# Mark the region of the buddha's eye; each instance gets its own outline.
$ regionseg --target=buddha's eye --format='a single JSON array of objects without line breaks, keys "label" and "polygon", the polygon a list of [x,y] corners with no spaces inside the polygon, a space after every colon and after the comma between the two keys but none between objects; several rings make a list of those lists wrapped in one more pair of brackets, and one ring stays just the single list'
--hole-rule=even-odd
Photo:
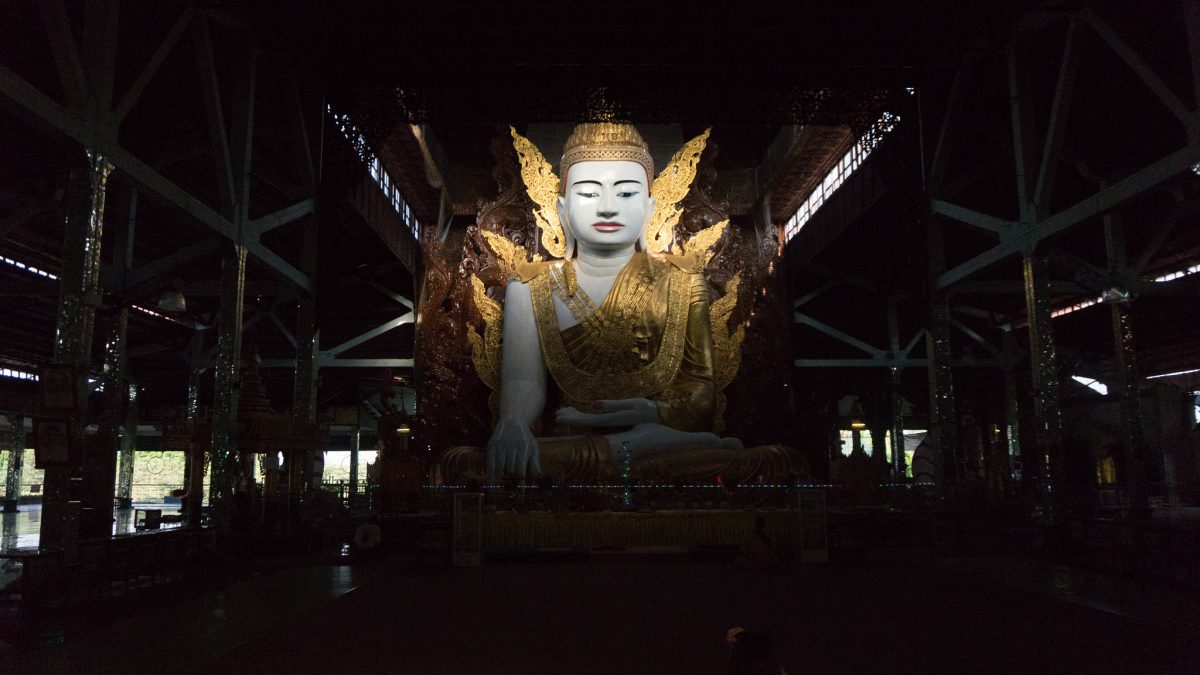
[{"label": "buddha's eye", "polygon": [[636,191],[621,191],[616,194],[622,198],[629,198],[634,196],[639,193]]},{"label": "buddha's eye", "polygon": [[576,193],[578,197],[587,198],[594,198],[598,197],[598,193],[594,192],[584,191],[580,191]]}]

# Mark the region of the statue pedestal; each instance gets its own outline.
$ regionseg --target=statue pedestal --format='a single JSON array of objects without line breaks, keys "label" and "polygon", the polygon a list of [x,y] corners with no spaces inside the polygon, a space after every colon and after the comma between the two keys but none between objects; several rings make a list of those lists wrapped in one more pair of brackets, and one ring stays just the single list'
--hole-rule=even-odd
[{"label": "statue pedestal", "polygon": [[666,547],[691,549],[708,546],[740,546],[753,534],[756,517],[764,517],[767,531],[777,551],[794,548],[797,521],[795,512],[785,509],[768,510],[664,510],[647,513],[626,512],[568,513],[529,513],[497,512],[485,513],[483,519],[482,545],[485,552],[535,551],[541,549],[594,549]]}]

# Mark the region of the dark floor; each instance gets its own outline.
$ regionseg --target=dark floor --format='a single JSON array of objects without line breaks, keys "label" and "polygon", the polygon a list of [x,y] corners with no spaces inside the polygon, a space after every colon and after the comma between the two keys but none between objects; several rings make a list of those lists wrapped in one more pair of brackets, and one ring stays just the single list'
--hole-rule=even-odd
[{"label": "dark floor", "polygon": [[1040,562],[1002,558],[938,559],[898,556],[891,560],[809,566],[790,563],[772,572],[754,572],[729,562],[634,562],[531,564],[487,564],[478,568],[444,569],[414,568],[406,558],[381,559],[363,566],[303,566],[257,576],[222,591],[107,622],[12,660],[0,669],[16,672],[144,673],[298,673],[302,672],[485,673],[723,673],[726,666],[725,630],[737,624],[770,632],[788,672],[1199,672],[1200,651],[1194,602],[1124,582],[1108,582]]}]

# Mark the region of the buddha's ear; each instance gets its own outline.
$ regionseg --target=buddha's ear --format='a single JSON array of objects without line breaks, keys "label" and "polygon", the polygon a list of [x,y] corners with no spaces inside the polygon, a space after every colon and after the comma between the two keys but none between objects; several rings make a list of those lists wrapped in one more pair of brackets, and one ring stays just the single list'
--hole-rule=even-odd
[{"label": "buddha's ear", "polygon": [[570,259],[574,257],[575,247],[575,240],[567,213],[566,202],[565,196],[560,195],[557,199],[557,203],[559,222],[562,228],[565,239],[565,248],[564,259]]},{"label": "buddha's ear", "polygon": [[647,200],[643,227],[637,243],[641,251],[646,252],[649,250],[647,237],[650,223],[652,222],[654,213],[656,208],[656,199],[651,195]]}]

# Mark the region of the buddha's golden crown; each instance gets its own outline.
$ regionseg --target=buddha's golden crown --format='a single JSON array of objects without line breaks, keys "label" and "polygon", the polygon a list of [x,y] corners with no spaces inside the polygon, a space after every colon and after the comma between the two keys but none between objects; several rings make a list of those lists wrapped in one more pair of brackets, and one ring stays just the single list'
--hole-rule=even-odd
[{"label": "buddha's golden crown", "polygon": [[646,170],[648,187],[654,175],[653,161],[648,146],[633,125],[607,122],[600,123],[585,123],[577,125],[566,142],[561,160],[560,173],[565,182],[569,168],[576,163],[586,161],[613,161],[617,160],[632,161],[641,165]]}]

